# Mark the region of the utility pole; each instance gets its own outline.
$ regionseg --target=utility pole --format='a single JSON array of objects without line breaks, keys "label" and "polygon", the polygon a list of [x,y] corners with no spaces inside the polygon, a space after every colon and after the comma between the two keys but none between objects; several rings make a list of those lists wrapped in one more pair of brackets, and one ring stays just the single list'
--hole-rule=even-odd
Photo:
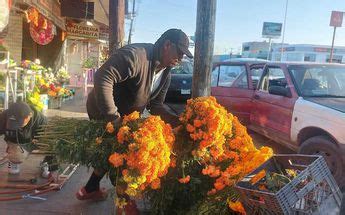
[{"label": "utility pole", "polygon": [[216,6],[217,0],[198,0],[197,5],[197,15],[195,41],[194,65],[192,93],[193,98],[201,96],[209,96],[211,91],[211,79],[212,61],[214,45],[215,28],[216,12]]},{"label": "utility pole", "polygon": [[133,26],[135,14],[135,0],[133,0],[132,10],[131,17],[130,27],[129,31],[128,40],[128,44],[131,44],[131,39],[133,30]]},{"label": "utility pole", "polygon": [[125,7],[125,0],[110,0],[109,3],[109,26],[110,30],[109,41],[109,52],[110,54],[114,52],[114,50],[115,50],[122,47],[123,46],[124,34],[124,27]]},{"label": "utility pole", "polygon": [[283,26],[283,31],[281,45],[281,54],[280,61],[283,61],[283,56],[284,50],[283,46],[284,46],[285,33],[286,23],[288,8],[288,0],[286,0],[285,12]]}]

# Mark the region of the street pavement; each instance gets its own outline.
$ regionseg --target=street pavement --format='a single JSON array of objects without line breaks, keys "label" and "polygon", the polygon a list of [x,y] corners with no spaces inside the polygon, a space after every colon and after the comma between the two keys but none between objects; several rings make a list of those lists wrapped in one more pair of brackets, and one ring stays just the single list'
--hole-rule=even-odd
[{"label": "street pavement", "polygon": [[[86,183],[93,170],[85,167],[78,167],[78,168],[61,190],[47,193],[40,196],[47,200],[25,199],[14,201],[0,201],[0,215],[5,214],[12,215],[20,215],[67,214],[104,215],[115,214],[115,209],[112,196],[105,201],[100,202],[80,201],[75,198],[75,192]],[[72,100],[64,102],[61,109],[53,110],[48,110],[44,113],[49,117],[55,116],[81,118],[87,118],[85,104],[86,100],[82,93],[77,92],[76,97]],[[39,176],[40,172],[39,163],[43,159],[43,155],[31,154],[22,166],[21,175],[17,177],[31,178]],[[277,146],[266,138],[255,133],[251,133],[257,146],[266,145],[273,146],[276,153],[289,152],[283,147]],[[7,171],[7,164],[0,166],[0,183],[7,181],[8,176]],[[184,104],[175,104],[171,103],[167,105],[176,113],[181,113],[184,108]],[[109,193],[114,192],[110,181],[105,177],[101,182],[101,186],[107,189]],[[0,137],[0,160],[5,154],[6,145]],[[6,196],[0,195],[0,199]]]}]

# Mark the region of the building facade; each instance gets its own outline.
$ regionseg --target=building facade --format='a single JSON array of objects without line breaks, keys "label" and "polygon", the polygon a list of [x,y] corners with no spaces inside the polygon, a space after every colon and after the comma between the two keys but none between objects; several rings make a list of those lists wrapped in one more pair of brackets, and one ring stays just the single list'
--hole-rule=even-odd
[{"label": "building facade", "polygon": [[[292,44],[290,45],[284,45],[283,52],[282,61],[295,61],[310,62],[314,62],[323,63],[330,62],[330,58],[331,46],[322,45],[300,44]],[[345,63],[345,47],[336,46],[334,49],[332,62],[337,63]],[[273,47],[272,50],[272,61],[280,61],[281,51],[281,47]]]}]

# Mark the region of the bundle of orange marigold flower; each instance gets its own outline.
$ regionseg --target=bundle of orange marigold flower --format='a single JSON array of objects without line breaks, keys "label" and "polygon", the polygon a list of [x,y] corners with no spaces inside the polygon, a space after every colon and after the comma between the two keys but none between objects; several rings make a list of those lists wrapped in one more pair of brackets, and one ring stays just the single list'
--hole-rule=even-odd
[{"label": "bundle of orange marigold flower", "polygon": [[[215,97],[199,97],[199,98],[188,100],[185,112],[179,117],[182,125],[179,130],[188,134],[188,144],[192,144],[192,148],[190,152],[193,158],[199,162],[203,167],[202,174],[210,177],[213,181],[213,187],[208,191],[208,195],[213,195],[227,187],[231,187],[239,180],[259,166],[271,157],[273,153],[272,149],[267,147],[262,147],[258,150],[254,145],[252,139],[248,134],[246,128],[239,121],[236,117],[226,111],[226,109],[217,103]],[[189,179],[193,181],[193,175],[188,175]],[[234,206],[232,210],[238,210]],[[230,206],[239,204],[228,204]]]},{"label": "bundle of orange marigold flower", "polygon": [[[169,166],[171,165],[171,160],[170,158],[175,137],[169,124],[164,123],[159,116],[150,116],[147,118],[140,118],[139,112],[133,112],[132,114],[123,117],[122,125],[117,134],[117,143],[124,146],[124,150],[115,152],[108,158],[112,166],[122,173],[121,177],[117,176],[116,185],[123,186],[125,187],[125,192],[130,196],[136,196],[148,187],[155,189],[160,188],[160,178],[167,174]],[[107,130],[113,131],[112,126],[107,126]]]}]

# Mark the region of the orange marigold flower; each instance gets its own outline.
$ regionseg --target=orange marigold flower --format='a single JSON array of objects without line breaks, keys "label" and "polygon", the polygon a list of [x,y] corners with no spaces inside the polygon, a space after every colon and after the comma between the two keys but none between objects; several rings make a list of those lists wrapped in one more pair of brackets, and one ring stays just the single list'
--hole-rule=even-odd
[{"label": "orange marigold flower", "polygon": [[133,121],[139,119],[140,117],[140,113],[137,111],[132,112],[131,114],[123,116],[123,119],[122,124],[124,125],[128,123],[129,121]]},{"label": "orange marigold flower", "polygon": [[106,131],[109,133],[113,133],[115,131],[112,123],[110,122],[108,122],[106,126]]},{"label": "orange marigold flower", "polygon": [[153,181],[152,181],[150,185],[152,189],[159,189],[161,184],[160,181],[160,180],[161,179],[157,178]]},{"label": "orange marigold flower", "polygon": [[97,145],[101,144],[103,140],[102,137],[97,137],[96,139],[96,143]]},{"label": "orange marigold flower", "polygon": [[124,143],[125,139],[126,141],[126,136],[127,134],[130,130],[131,129],[127,126],[122,126],[119,130],[117,134],[117,139],[119,143]]},{"label": "orange marigold flower", "polygon": [[187,123],[187,128],[186,126],[187,131],[191,133],[195,131],[195,127],[192,126],[194,125],[188,124]]},{"label": "orange marigold flower", "polygon": [[122,171],[122,175],[124,175],[124,176],[128,175],[128,170],[127,169],[123,169]]},{"label": "orange marigold flower", "polygon": [[117,153],[113,153],[109,158],[110,159],[108,159],[111,164],[115,167],[118,167],[123,165],[123,163],[124,155],[122,154]]},{"label": "orange marigold flower", "polygon": [[176,158],[172,158],[170,163],[170,167],[175,168],[176,166]]},{"label": "orange marigold flower", "polygon": [[235,202],[229,201],[229,208],[232,210],[241,214],[244,214],[245,215],[246,213],[243,206],[241,202],[237,201]]},{"label": "orange marigold flower", "polygon": [[264,176],[265,178],[266,172],[265,170],[262,170],[258,173],[253,177],[252,177],[250,181],[253,186],[255,184],[262,179]]},{"label": "orange marigold flower", "polygon": [[194,126],[197,127],[197,128],[202,126],[203,124],[201,120],[199,120],[195,119],[194,122]]},{"label": "orange marigold flower", "polygon": [[186,177],[178,179],[179,182],[183,184],[185,184],[189,182],[190,181],[190,177],[188,174]]},{"label": "orange marigold flower", "polygon": [[214,195],[217,191],[217,190],[213,188],[213,189],[207,192],[207,195]]},{"label": "orange marigold flower", "polygon": [[224,189],[225,185],[225,184],[218,181],[215,183],[214,182],[214,186],[217,190],[221,190]]}]

